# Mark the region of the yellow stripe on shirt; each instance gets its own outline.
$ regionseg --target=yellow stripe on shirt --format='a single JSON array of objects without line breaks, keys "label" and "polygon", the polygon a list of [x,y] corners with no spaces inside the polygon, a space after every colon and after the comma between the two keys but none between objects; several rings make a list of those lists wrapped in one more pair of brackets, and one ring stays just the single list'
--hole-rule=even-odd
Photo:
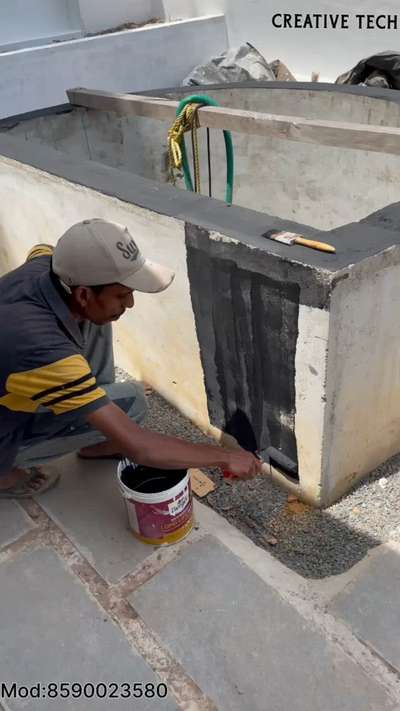
[{"label": "yellow stripe on shirt", "polygon": [[85,406],[105,396],[105,392],[102,388],[98,387],[89,392],[78,395],[73,395],[69,398],[62,401],[56,404],[47,406],[56,415],[61,414],[75,410]]},{"label": "yellow stripe on shirt", "polygon": [[7,395],[0,399],[0,404],[18,412],[18,402],[23,412],[35,411],[39,405],[47,406],[54,414],[60,414],[77,409],[94,401],[105,395],[104,389],[96,387],[96,381],[87,362],[83,356],[76,354],[47,365],[28,371],[12,374],[7,378],[6,385]]},{"label": "yellow stripe on shirt", "polygon": [[54,249],[51,245],[43,244],[38,244],[33,247],[29,252],[27,256],[26,261],[28,262],[38,257],[47,256],[52,256]]},{"label": "yellow stripe on shirt", "polygon": [[14,412],[33,413],[36,411],[39,406],[39,403],[35,403],[30,399],[17,394],[10,393],[0,398],[0,405]]}]

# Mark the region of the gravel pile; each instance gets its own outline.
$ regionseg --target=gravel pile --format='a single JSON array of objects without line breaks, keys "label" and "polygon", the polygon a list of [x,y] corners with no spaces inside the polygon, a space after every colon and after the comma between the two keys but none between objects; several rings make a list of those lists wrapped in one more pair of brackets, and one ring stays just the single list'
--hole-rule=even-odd
[{"label": "gravel pile", "polygon": [[[397,455],[374,472],[346,497],[328,510],[319,511],[290,500],[287,493],[267,477],[260,477],[252,481],[229,484],[224,481],[219,470],[204,470],[217,485],[217,489],[202,500],[242,531],[258,545],[264,548],[286,565],[305,577],[316,579],[343,573],[364,557],[371,548],[391,539],[400,540],[400,455]],[[149,398],[149,414],[145,425],[155,431],[180,437],[193,442],[214,443],[155,392]],[[118,370],[118,379],[127,379],[127,375]]]}]

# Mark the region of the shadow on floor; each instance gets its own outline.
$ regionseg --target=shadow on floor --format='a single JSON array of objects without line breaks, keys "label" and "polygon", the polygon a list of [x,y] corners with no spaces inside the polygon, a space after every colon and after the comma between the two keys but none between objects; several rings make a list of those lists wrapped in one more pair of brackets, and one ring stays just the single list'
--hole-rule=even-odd
[{"label": "shadow on floor", "polygon": [[[284,564],[304,577],[316,579],[344,573],[365,557],[372,548],[400,534],[395,531],[400,528],[400,454],[372,473],[347,496],[328,510],[322,511],[288,503],[288,494],[273,481],[265,477],[232,485],[225,483],[219,470],[207,470],[209,475],[217,485],[217,489],[202,500],[242,531],[258,545],[264,548]],[[196,442],[214,442],[208,438],[157,394],[153,394],[149,400],[149,413],[146,424],[149,428]]]}]

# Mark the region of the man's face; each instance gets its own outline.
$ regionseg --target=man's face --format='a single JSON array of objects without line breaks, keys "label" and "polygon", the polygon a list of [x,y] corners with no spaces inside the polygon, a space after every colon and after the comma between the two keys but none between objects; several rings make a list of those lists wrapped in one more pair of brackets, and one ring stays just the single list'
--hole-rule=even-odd
[{"label": "man's face", "polygon": [[110,322],[118,320],[123,314],[127,308],[132,308],[134,304],[133,290],[122,285],[116,284],[104,286],[100,291],[91,289],[90,287],[77,287],[73,293],[74,305],[80,318],[88,320],[97,325],[103,325]]}]

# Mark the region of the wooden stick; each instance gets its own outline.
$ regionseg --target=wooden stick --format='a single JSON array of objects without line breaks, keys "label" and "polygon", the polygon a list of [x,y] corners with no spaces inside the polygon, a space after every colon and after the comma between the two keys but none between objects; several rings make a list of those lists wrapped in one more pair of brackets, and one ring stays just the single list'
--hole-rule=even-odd
[{"label": "wooden stick", "polygon": [[[236,132],[267,136],[279,139],[305,143],[400,155],[400,128],[331,121],[313,120],[295,116],[285,116],[220,107],[216,108],[207,106],[200,109],[198,113],[200,126]],[[151,118],[173,123],[178,102],[166,99],[120,93],[75,88],[67,91],[70,103],[78,106],[105,111],[113,111],[120,115],[131,115]]]}]

